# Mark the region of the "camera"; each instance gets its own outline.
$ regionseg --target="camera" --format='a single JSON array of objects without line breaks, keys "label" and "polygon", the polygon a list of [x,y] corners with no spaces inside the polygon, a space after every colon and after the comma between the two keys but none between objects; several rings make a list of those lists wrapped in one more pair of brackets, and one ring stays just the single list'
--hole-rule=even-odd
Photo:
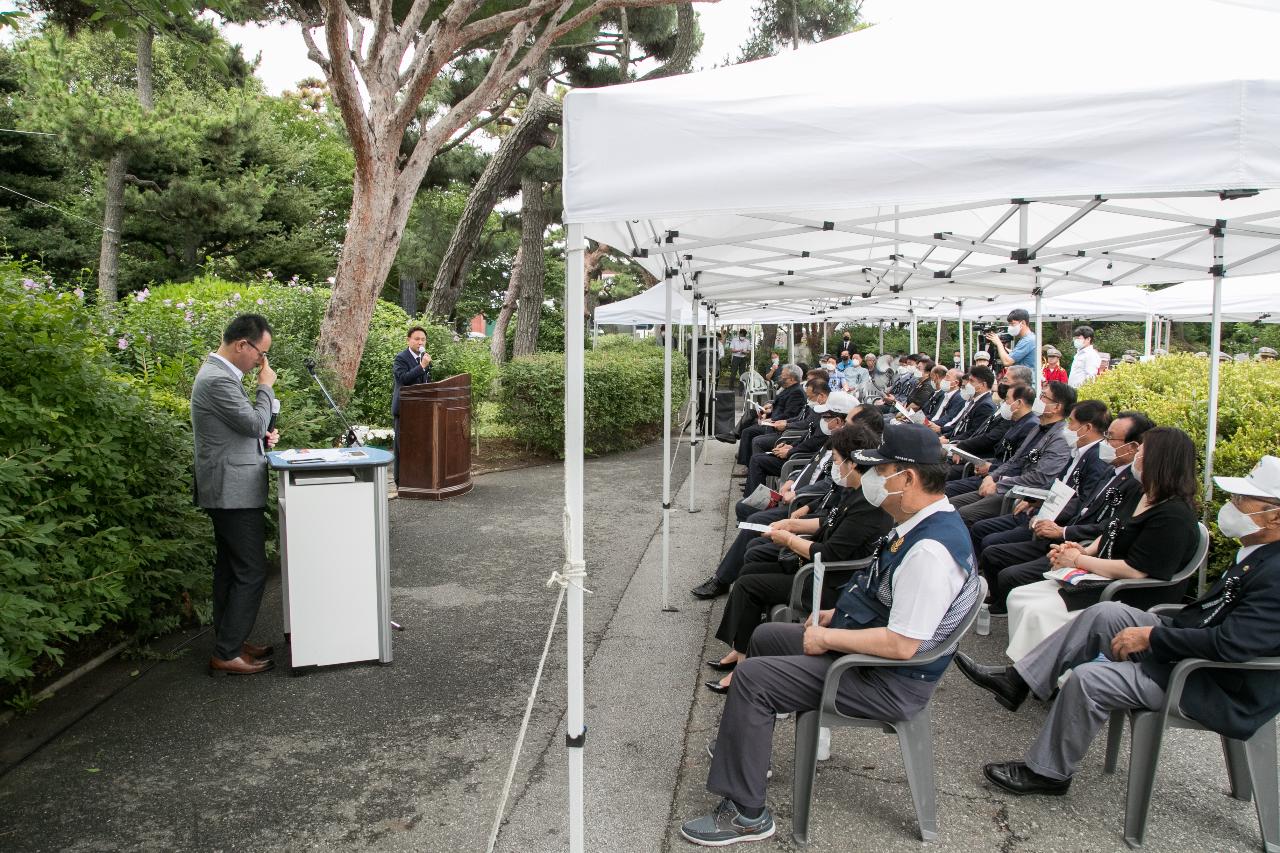
[{"label": "camera", "polygon": [[1012,346],[1013,338],[1008,334],[1006,325],[985,325],[978,329],[979,338],[983,343],[982,348],[986,350],[991,359],[991,364],[999,364],[999,351],[996,345],[987,339],[986,334],[995,333],[1002,344],[1008,349]]}]

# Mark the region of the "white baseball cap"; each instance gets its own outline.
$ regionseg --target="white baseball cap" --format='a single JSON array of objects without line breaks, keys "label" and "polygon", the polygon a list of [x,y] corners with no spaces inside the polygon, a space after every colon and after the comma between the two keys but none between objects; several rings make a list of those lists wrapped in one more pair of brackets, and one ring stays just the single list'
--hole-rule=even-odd
[{"label": "white baseball cap", "polygon": [[1280,459],[1275,456],[1267,455],[1262,457],[1249,474],[1244,478],[1214,477],[1217,486],[1224,491],[1232,494],[1280,500]]},{"label": "white baseball cap", "polygon": [[834,391],[829,394],[826,403],[815,405],[813,409],[815,413],[824,414],[828,412],[846,415],[859,405],[859,401],[854,395],[841,391]]}]

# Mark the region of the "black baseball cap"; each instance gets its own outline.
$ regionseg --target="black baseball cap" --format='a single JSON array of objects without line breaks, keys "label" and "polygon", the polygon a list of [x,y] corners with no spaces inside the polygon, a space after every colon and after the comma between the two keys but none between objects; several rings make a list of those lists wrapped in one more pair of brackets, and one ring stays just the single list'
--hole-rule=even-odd
[{"label": "black baseball cap", "polygon": [[941,443],[937,435],[923,425],[890,423],[885,429],[879,448],[856,450],[852,454],[856,463],[871,466],[890,463],[919,464],[938,464],[942,462],[943,454]]}]

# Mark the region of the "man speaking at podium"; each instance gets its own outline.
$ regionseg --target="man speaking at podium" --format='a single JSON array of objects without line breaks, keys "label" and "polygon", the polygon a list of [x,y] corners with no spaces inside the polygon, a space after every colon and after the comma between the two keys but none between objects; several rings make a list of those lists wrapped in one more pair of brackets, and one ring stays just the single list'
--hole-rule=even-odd
[{"label": "man speaking at podium", "polygon": [[[267,319],[253,313],[236,316],[225,329],[221,346],[207,358],[197,374],[192,390],[191,405],[195,460],[196,503],[210,515],[214,527],[216,551],[213,586],[214,653],[210,660],[210,675],[248,675],[270,670],[272,647],[247,643],[258,613],[266,579],[265,526],[268,480],[265,452],[276,444],[279,436],[274,427],[275,397],[272,388],[277,377],[266,356],[273,339]],[[244,374],[258,367],[255,401],[248,400],[243,385]]]},{"label": "man speaking at podium", "polygon": [[431,369],[432,357],[425,351],[426,333],[422,327],[413,327],[407,333],[407,348],[396,355],[393,367],[394,381],[392,407],[394,438],[394,453],[393,476],[398,486],[399,481],[400,441],[399,419],[400,391],[403,386],[427,383],[431,381]]}]

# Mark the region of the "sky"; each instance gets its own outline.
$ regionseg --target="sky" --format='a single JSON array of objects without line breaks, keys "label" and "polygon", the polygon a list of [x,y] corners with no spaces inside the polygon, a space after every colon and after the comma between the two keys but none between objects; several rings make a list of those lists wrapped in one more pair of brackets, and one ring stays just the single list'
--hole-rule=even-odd
[{"label": "sky", "polygon": [[[227,39],[242,45],[247,56],[261,55],[257,73],[271,95],[295,87],[299,80],[312,76],[321,76],[319,68],[308,60],[299,29],[296,24],[281,24],[268,27],[228,25],[223,28]],[[726,56],[734,56],[750,31],[752,0],[721,0],[715,3],[695,3],[704,35],[703,48],[695,62],[695,71],[723,63]],[[864,19],[874,20],[873,11],[888,0],[867,0],[863,4]],[[0,0],[0,8],[5,7],[11,0]]]}]

